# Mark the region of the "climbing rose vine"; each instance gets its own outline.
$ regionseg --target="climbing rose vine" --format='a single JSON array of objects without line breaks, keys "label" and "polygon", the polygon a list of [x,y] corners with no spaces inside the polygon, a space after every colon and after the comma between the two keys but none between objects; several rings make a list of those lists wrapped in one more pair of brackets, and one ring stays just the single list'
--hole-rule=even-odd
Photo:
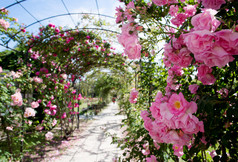
[{"label": "climbing rose vine", "polygon": [[190,102],[186,101],[182,93],[176,94],[171,94],[170,98],[163,96],[161,92],[158,92],[155,102],[153,102],[150,110],[152,115],[152,119],[147,111],[142,111],[141,115],[144,121],[145,128],[149,131],[150,136],[158,143],[169,143],[173,144],[181,149],[184,148],[181,146],[187,145],[187,146],[191,145],[193,134],[197,134],[199,131],[204,132],[203,122],[198,120],[198,118],[192,114],[197,112],[197,104],[192,101]]},{"label": "climbing rose vine", "polygon": [[[128,158],[137,158],[141,160],[143,156],[147,161],[166,160],[163,151],[172,150],[173,154],[185,160],[203,160],[207,157],[205,150],[216,150],[207,155],[215,161],[238,160],[237,149],[238,151],[237,140],[233,140],[229,141],[230,137],[236,135],[237,129],[237,104],[237,73],[238,33],[237,14],[236,10],[238,5],[238,1],[220,0],[154,0],[149,2],[128,0],[121,0],[125,3],[125,7],[118,7],[116,10],[116,22],[120,25],[122,33],[118,36],[118,41],[123,45],[125,54],[132,60],[140,66],[138,87],[136,87],[140,95],[144,98],[137,97],[137,102],[133,106],[140,110],[142,106],[144,109],[141,113],[145,128],[152,139],[153,144],[144,133],[136,140],[130,139],[125,145],[133,140],[137,145],[138,151],[136,156],[135,149],[131,149],[131,154]],[[157,77],[165,77],[164,73],[158,74],[157,73],[151,74],[155,71],[153,59],[156,57],[162,58],[162,66],[167,70],[166,81],[166,86],[162,85],[157,85],[153,82],[164,80]],[[131,133],[139,127],[133,128],[134,125],[128,121]],[[129,99],[130,103],[134,103],[133,90]],[[177,158],[168,153],[168,156],[177,161]],[[144,148],[141,143],[147,143],[151,143]],[[161,89],[154,98],[156,89]],[[160,149],[154,149],[157,144],[160,144]],[[160,40],[164,40],[164,45],[159,44]],[[139,41],[128,41],[132,38]],[[155,102],[151,102],[153,96]],[[128,120],[134,116],[128,116]],[[144,97],[150,95],[146,100]],[[134,47],[131,50],[127,47]],[[136,120],[136,117],[130,121]],[[155,159],[155,155],[159,155]],[[144,151],[139,151],[143,148]]]}]

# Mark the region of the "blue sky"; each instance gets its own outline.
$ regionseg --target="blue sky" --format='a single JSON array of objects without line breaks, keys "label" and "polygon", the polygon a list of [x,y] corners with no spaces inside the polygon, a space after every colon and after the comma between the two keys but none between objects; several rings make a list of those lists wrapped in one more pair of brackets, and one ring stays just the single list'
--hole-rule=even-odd
[{"label": "blue sky", "polygon": [[[28,25],[37,21],[28,13],[22,7],[22,6],[28,10],[37,20],[40,20],[51,16],[68,13],[64,6],[61,0],[27,0],[21,3],[23,5],[21,6],[18,4],[8,8],[9,12],[9,16],[12,17],[18,18],[18,23]],[[96,2],[98,3],[99,10],[100,14],[104,14],[106,15],[115,17],[115,8],[120,5],[124,5],[117,0],[63,0],[66,6],[70,13],[78,13],[85,12],[94,13],[98,13]],[[51,22],[57,26],[64,26],[73,27],[75,26],[73,22],[69,16],[63,16],[44,21],[40,23],[42,24],[37,23],[26,30],[34,33],[38,32],[39,25],[46,25]],[[0,0],[0,8],[9,6],[18,0]],[[73,15],[72,17],[75,23],[80,22],[80,15]],[[114,19],[107,19],[111,23],[116,25]]]}]

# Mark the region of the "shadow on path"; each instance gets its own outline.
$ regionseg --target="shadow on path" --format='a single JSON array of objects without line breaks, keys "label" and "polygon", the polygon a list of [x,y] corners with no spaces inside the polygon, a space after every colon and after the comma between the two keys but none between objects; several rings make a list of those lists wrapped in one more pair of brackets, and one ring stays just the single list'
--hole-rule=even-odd
[{"label": "shadow on path", "polygon": [[111,144],[112,140],[108,133],[112,134],[116,133],[120,133],[120,129],[121,121],[124,117],[121,115],[114,115],[119,112],[117,104],[110,103],[101,113],[94,117],[94,119],[90,125],[88,125],[86,129],[79,135],[79,139],[75,141],[72,146],[65,151],[62,156],[58,157],[50,161],[61,162],[112,162],[112,159],[116,157],[122,156],[122,151],[118,148],[117,148],[115,144]]}]

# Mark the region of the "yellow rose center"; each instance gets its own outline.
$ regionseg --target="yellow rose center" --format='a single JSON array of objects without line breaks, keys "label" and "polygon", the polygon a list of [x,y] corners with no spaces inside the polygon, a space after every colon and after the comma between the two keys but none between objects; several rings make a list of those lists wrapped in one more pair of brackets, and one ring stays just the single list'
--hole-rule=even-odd
[{"label": "yellow rose center", "polygon": [[174,104],[174,105],[176,109],[180,109],[181,105],[180,101],[176,101]]}]

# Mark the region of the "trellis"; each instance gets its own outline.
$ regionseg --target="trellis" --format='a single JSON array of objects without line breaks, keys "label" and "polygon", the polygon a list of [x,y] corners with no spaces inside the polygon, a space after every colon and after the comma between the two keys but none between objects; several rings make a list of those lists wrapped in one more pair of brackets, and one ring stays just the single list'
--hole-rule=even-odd
[{"label": "trellis", "polygon": [[[61,31],[61,33],[70,32],[70,31],[79,30],[94,30],[110,32],[116,34],[120,34],[116,31],[112,30],[100,27],[101,28],[93,27],[81,28],[77,27],[72,17],[72,15],[85,15],[83,14],[91,15],[95,15],[99,17],[100,25],[102,24],[101,21],[101,17],[109,18],[113,20],[113,22],[115,18],[111,16],[102,14],[100,14],[97,0],[95,0],[97,7],[97,9],[98,13],[89,13],[83,12],[73,13],[69,12],[69,11],[66,5],[63,0],[61,0],[67,12],[67,13],[60,14],[47,17],[40,20],[34,17],[34,15],[29,12],[29,11],[21,4],[27,0],[20,0],[22,1],[15,0],[16,2],[5,7],[5,9],[11,8],[12,7],[16,5],[19,5],[23,7],[36,21],[24,27],[24,29],[26,29],[32,26],[37,24],[41,24],[41,22],[52,19],[64,16],[70,16],[70,18],[74,24],[75,26],[75,28],[73,29],[69,29]],[[20,29],[18,32],[17,32],[13,35],[9,37],[8,41],[4,44],[0,43],[0,46],[2,46],[6,48],[16,52],[21,52],[9,46],[9,43],[15,38],[16,38],[21,31]],[[26,65],[29,58],[29,54],[27,49],[26,51],[24,60],[25,62]],[[79,130],[79,115],[78,113],[77,127]],[[23,142],[22,140],[20,151],[22,152],[23,150]],[[23,96],[26,97],[27,95],[28,94],[23,92]],[[24,113],[24,109],[22,106],[22,110]],[[49,36],[53,36],[55,35],[51,35]],[[21,121],[24,122],[24,120]],[[79,109],[78,110],[79,112]],[[24,130],[23,131],[24,133]]]},{"label": "trellis", "polygon": [[[100,24],[102,24],[101,21],[101,17],[109,18],[115,21],[115,17],[103,14],[100,13],[99,8],[98,1],[96,0],[95,1],[97,9],[97,13],[79,12],[74,13],[69,11],[67,6],[64,2],[64,0],[59,0],[61,1],[63,5],[66,10],[66,13],[59,14],[50,16],[39,20],[26,8],[21,4],[26,1],[28,0],[15,0],[16,2],[11,4],[7,6],[2,9],[0,9],[0,11],[4,9],[8,9],[16,5],[20,5],[27,13],[33,17],[36,21],[24,27],[24,29],[26,29],[34,25],[38,24],[43,25],[40,23],[47,20],[54,19],[60,17],[66,16],[70,16],[70,18],[75,26],[75,29],[72,30],[76,30],[86,29],[91,30],[100,30],[110,32],[117,34],[119,34],[119,32],[117,31],[107,29],[100,27],[102,28],[78,28],[72,16],[73,15],[94,15],[99,17]],[[0,43],[0,46],[4,47],[8,49],[14,50],[13,48],[9,47],[9,43],[22,31],[20,29],[17,33],[10,37],[8,41],[4,44]]]}]

